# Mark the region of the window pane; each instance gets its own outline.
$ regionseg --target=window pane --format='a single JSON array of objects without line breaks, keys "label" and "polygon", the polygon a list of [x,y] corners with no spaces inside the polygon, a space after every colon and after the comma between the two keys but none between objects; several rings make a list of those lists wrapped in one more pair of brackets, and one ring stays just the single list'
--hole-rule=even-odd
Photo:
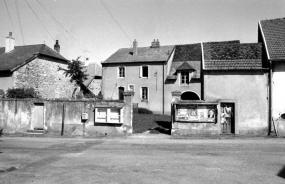
[{"label": "window pane", "polygon": [[123,67],[119,67],[119,77],[125,77],[125,68]]},{"label": "window pane", "polygon": [[148,77],[148,66],[143,66],[142,69],[142,77]]},{"label": "window pane", "polygon": [[101,108],[97,109],[97,118],[96,118],[98,122],[107,122],[107,109],[102,109],[104,108],[100,109]]},{"label": "window pane", "polygon": [[142,87],[142,99],[148,100],[146,99],[148,99],[148,88],[146,87]]},{"label": "window pane", "polygon": [[110,112],[110,121],[113,122],[119,123],[120,121],[120,109],[111,109]]}]

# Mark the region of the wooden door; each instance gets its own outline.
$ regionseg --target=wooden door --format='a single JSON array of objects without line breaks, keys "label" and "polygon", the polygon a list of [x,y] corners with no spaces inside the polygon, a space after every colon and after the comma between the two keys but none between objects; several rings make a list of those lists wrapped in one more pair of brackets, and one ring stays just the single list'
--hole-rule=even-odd
[{"label": "wooden door", "polygon": [[34,129],[43,129],[44,127],[44,104],[42,103],[35,103],[34,106],[33,122],[33,125]]},{"label": "wooden door", "polygon": [[222,128],[221,132],[225,134],[234,134],[235,132],[235,113],[235,108],[234,103],[221,103],[221,130]]}]

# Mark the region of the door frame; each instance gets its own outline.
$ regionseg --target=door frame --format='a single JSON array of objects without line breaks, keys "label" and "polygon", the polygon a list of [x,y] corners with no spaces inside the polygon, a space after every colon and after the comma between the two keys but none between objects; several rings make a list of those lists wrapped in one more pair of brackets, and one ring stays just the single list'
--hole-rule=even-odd
[{"label": "door frame", "polygon": [[221,99],[223,100],[219,100],[218,111],[218,124],[219,134],[225,134],[222,132],[221,115],[221,104],[233,104],[233,114],[234,116],[232,120],[234,125],[230,125],[232,126],[231,129],[231,134],[238,134],[238,104],[237,100],[227,99]]},{"label": "door frame", "polygon": [[31,124],[31,128],[33,131],[35,127],[34,126],[34,120],[35,106],[42,106],[43,108],[43,129],[46,130],[47,130],[46,122],[45,118],[46,120],[46,112],[45,103],[43,102],[35,102],[33,103],[34,107],[32,111],[32,115],[33,113],[32,117],[33,117]]}]

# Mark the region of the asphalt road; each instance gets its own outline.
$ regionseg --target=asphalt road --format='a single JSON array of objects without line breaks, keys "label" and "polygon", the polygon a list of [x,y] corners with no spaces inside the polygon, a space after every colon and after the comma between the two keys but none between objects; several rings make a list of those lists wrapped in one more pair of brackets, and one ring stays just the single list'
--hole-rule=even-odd
[{"label": "asphalt road", "polygon": [[279,138],[217,139],[170,139],[166,137],[136,136],[125,138],[98,139],[76,138],[40,138],[18,137],[4,137],[0,138],[0,184],[17,183],[61,184],[70,183],[124,183],[128,184],[139,183],[172,183],[207,183],[211,184],[220,183],[264,183],[285,184],[285,138]]}]

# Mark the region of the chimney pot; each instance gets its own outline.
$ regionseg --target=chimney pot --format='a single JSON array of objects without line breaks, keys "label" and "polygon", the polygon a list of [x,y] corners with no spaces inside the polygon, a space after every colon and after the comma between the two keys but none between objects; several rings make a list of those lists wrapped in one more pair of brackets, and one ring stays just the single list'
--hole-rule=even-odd
[{"label": "chimney pot", "polygon": [[59,53],[60,53],[60,46],[58,42],[58,40],[56,40],[56,42],[54,46],[54,50]]},{"label": "chimney pot", "polygon": [[5,52],[9,52],[13,50],[14,48],[14,44],[15,40],[12,36],[12,32],[9,32],[9,36],[7,38],[6,36],[5,45]]},{"label": "chimney pot", "polygon": [[136,39],[134,39],[133,44],[133,55],[136,55],[138,51],[137,50],[138,43],[137,43]]}]

